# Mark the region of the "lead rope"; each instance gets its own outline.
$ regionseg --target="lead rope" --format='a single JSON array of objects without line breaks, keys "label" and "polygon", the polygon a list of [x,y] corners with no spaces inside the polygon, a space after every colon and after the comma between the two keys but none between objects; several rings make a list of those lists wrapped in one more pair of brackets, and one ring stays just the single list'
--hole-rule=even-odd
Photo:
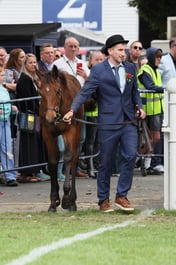
[{"label": "lead rope", "polygon": [[73,68],[68,59],[67,61],[66,58],[63,56],[64,59],[67,64],[70,68],[74,76],[77,77],[76,73]]}]

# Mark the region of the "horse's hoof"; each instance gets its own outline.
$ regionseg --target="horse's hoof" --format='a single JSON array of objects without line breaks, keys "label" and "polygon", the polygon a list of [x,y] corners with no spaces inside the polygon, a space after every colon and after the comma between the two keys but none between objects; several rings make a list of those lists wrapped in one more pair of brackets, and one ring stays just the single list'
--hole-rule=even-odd
[{"label": "horse's hoof", "polygon": [[68,209],[70,211],[77,211],[77,207],[75,203],[74,205],[70,205]]},{"label": "horse's hoof", "polygon": [[57,211],[56,208],[49,207],[48,212],[56,212]]},{"label": "horse's hoof", "polygon": [[68,209],[69,207],[68,203],[62,202],[62,205],[61,205],[63,209]]},{"label": "horse's hoof", "polygon": [[70,198],[65,198],[67,197],[63,198],[62,199],[62,205],[61,205],[63,209],[68,209],[70,204],[69,199]]},{"label": "horse's hoof", "polygon": [[56,201],[56,206],[57,208],[60,204],[60,199]]}]

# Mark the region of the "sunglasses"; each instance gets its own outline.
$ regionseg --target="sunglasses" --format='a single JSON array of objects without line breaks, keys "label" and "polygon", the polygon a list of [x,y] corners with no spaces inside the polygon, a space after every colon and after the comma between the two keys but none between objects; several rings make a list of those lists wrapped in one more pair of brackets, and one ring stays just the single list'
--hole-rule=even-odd
[{"label": "sunglasses", "polygon": [[139,49],[140,50],[144,49],[141,47],[136,46],[132,47],[136,50]]}]

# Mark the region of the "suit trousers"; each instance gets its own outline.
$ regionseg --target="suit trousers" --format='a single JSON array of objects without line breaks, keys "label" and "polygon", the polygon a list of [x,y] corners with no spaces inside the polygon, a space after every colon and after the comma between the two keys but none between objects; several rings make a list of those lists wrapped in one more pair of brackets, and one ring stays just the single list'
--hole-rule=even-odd
[{"label": "suit trousers", "polygon": [[117,183],[116,194],[122,196],[126,196],[131,187],[133,178],[133,172],[137,155],[138,143],[138,135],[137,126],[130,124],[123,126],[116,130],[99,130],[100,155],[100,161],[97,179],[97,192],[99,203],[100,205],[105,199],[110,198],[110,180],[111,178],[114,159],[116,158],[117,147],[120,142],[121,148],[121,154],[123,158],[122,161],[120,175]]}]

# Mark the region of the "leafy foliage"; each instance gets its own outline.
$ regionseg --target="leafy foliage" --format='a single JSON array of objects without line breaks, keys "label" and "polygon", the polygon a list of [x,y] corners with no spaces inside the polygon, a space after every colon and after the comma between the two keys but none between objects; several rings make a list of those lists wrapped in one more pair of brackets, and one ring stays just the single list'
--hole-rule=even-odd
[{"label": "leafy foliage", "polygon": [[175,0],[162,0],[158,1],[148,0],[131,0],[127,3],[132,7],[137,7],[138,9],[139,14],[149,25],[152,30],[154,30],[158,31],[161,38],[166,38],[167,26],[167,17],[170,16],[175,16]]}]

